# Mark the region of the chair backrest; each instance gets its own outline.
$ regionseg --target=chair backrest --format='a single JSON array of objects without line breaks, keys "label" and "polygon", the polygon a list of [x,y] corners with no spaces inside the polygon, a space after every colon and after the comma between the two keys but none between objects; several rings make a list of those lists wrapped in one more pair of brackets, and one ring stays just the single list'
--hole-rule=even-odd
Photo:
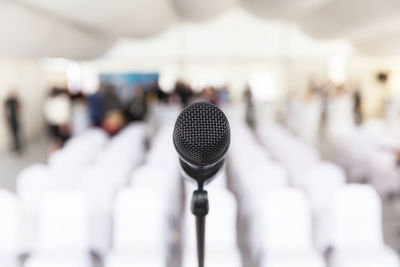
[{"label": "chair backrest", "polygon": [[85,200],[82,193],[76,190],[62,190],[49,193],[46,195],[40,212],[38,243],[38,249],[37,253],[43,254],[58,255],[65,255],[87,253],[89,252],[89,234],[88,213]]},{"label": "chair backrest", "polygon": [[373,187],[369,185],[351,184],[343,187],[338,191],[333,201],[333,219],[332,223],[333,231],[333,247],[340,250],[352,250],[375,249],[380,248],[383,244],[381,216],[381,203],[379,197]]},{"label": "chair backrest", "polygon": [[133,171],[132,176],[131,174],[130,184],[132,188],[137,188],[148,189],[154,192],[152,194],[158,194],[159,197],[164,199],[164,201],[170,203],[167,207],[167,216],[172,218],[180,213],[182,209],[182,183],[181,178],[179,174],[179,170],[177,165],[169,166],[162,166],[151,164],[145,164]]},{"label": "chair backrest", "polygon": [[113,239],[113,247],[115,251],[137,254],[148,253],[158,253],[166,250],[168,241],[167,230],[166,205],[170,203],[165,203],[154,191],[149,188],[124,188],[118,192],[115,203],[113,215],[114,221],[113,229],[114,234]]},{"label": "chair backrest", "polygon": [[108,167],[97,165],[99,164],[95,164],[87,168],[79,175],[80,182],[79,183],[79,189],[83,192],[87,205],[91,212],[100,212],[111,213],[113,202],[117,191],[119,187],[115,183],[114,179],[122,179],[117,177],[116,178],[117,174],[110,171]]},{"label": "chair backrest", "polygon": [[284,187],[288,185],[288,175],[286,170],[279,164],[271,161],[267,161],[262,164],[261,163],[248,169],[247,174],[244,174],[244,178],[242,176],[243,184],[246,188],[245,188],[250,194],[254,194],[256,197],[264,195],[260,192],[266,192],[273,189],[278,188]]},{"label": "chair backrest", "polygon": [[75,173],[87,165],[94,160],[97,155],[103,148],[108,141],[108,137],[106,133],[102,130],[93,128],[87,130],[83,133],[70,139],[62,149],[57,151],[50,155],[48,162],[49,166],[55,169],[60,170],[64,172],[71,173]]},{"label": "chair backrest", "polygon": [[16,255],[20,249],[19,237],[20,239],[20,229],[21,215],[19,203],[15,195],[8,191],[0,189],[0,249],[0,255],[8,254],[12,254]]},{"label": "chair backrest", "polygon": [[35,164],[31,166],[26,168],[19,173],[16,180],[16,189],[19,200],[20,199],[22,207],[25,211],[32,212],[36,212],[40,208],[43,198],[47,192],[51,191],[57,187],[57,183],[55,183],[55,179],[53,179],[52,172],[46,165],[40,164]]},{"label": "chair backrest", "polygon": [[146,164],[139,167],[132,172],[130,179],[130,184],[135,187],[138,186],[150,186],[168,190],[167,188],[175,187],[178,183],[178,179],[180,179],[179,172],[179,165],[167,166],[151,164]]},{"label": "chair backrest", "polygon": [[[208,190],[209,206],[210,204],[209,212],[206,218],[206,236],[207,252],[205,253],[220,253],[237,251],[236,228],[237,206],[233,195],[225,189],[210,186]],[[188,202],[185,208],[185,252],[196,252],[196,238],[195,217],[190,210],[191,193],[186,201]]]},{"label": "chair backrest", "polygon": [[291,175],[292,183],[296,186],[302,186],[304,181],[304,173],[320,161],[320,157],[317,151],[304,143],[298,138],[294,136],[281,126],[274,124],[260,126],[257,132],[262,142],[270,151],[273,158],[277,160],[288,170]]},{"label": "chair backrest", "polygon": [[146,125],[141,122],[136,122],[128,125],[115,136],[113,137],[105,148],[105,152],[109,152],[118,153],[126,157],[131,158],[136,158],[137,155],[143,155],[145,151],[145,141],[148,134],[148,130]]},{"label": "chair backrest", "polygon": [[263,248],[266,253],[273,251],[274,252],[300,252],[311,249],[312,243],[311,220],[311,214],[309,206],[304,193],[301,190],[293,188],[282,188],[270,192],[265,196],[264,209],[262,212],[262,234],[259,234],[263,240]]},{"label": "chair backrest", "polygon": [[108,136],[106,132],[103,130],[99,128],[90,128],[88,129],[87,129],[83,132],[75,136],[67,141],[64,147],[65,148],[69,149],[73,149],[77,148],[78,149],[83,146],[87,148],[96,149],[101,149],[105,144],[108,140]]},{"label": "chair backrest", "polygon": [[346,177],[345,173],[343,169],[337,165],[329,162],[321,162],[311,169],[305,176],[305,183],[304,188],[306,191],[310,200],[313,209],[317,210],[328,209],[329,206],[331,206],[334,195],[339,188],[344,185],[346,181]]}]

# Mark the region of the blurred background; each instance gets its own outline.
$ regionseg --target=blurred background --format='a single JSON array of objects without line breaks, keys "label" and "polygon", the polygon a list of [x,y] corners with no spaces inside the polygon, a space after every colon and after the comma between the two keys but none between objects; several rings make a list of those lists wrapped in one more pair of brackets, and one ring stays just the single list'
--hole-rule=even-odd
[{"label": "blurred background", "polygon": [[224,169],[208,187],[210,203],[206,234],[206,266],[281,267],[399,267],[400,244],[400,2],[393,0],[134,0],[96,1],[0,0],[0,239],[0,267],[125,267],[130,266],[163,267],[197,266],[194,217],[190,212],[189,204],[195,185],[181,178],[178,158],[172,143],[172,131],[178,112],[191,103],[202,100],[218,105],[230,120],[232,140]]}]

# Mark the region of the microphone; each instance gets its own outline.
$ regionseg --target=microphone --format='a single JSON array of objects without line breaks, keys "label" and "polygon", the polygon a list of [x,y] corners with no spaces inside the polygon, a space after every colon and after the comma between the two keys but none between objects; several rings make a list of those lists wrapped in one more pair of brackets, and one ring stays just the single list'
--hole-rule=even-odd
[{"label": "microphone", "polygon": [[176,121],[173,133],[173,142],[180,159],[180,163],[185,174],[196,181],[198,185],[198,189],[193,192],[191,207],[191,211],[196,217],[196,232],[197,244],[198,266],[204,267],[205,249],[205,217],[209,211],[209,204],[207,192],[203,190],[204,185],[211,181],[222,167],[230,142],[230,130],[229,123],[225,115],[219,108],[208,102],[198,102],[189,106],[181,112]]},{"label": "microphone", "polygon": [[185,174],[196,181],[200,189],[214,178],[222,166],[230,143],[230,128],[229,123],[224,113],[216,106],[208,102],[197,102],[184,109],[179,115],[175,124],[173,135],[173,140],[175,148],[178,153],[180,159],[180,163]]}]

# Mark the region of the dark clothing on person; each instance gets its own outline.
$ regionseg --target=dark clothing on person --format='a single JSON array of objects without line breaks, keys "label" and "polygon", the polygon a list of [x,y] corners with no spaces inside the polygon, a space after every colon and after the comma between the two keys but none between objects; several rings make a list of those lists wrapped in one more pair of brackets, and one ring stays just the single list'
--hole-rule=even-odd
[{"label": "dark clothing on person", "polygon": [[102,107],[101,98],[99,94],[97,93],[92,95],[91,95],[87,98],[88,100],[89,105],[89,109],[91,121],[94,125],[100,126],[101,122],[103,118],[103,114]]},{"label": "dark clothing on person", "polygon": [[193,93],[190,87],[187,85],[181,82],[177,82],[176,86],[175,87],[175,93],[179,96],[181,101],[182,107],[187,107],[193,94]]},{"label": "dark clothing on person", "polygon": [[103,116],[107,114],[108,112],[117,110],[121,110],[121,105],[118,97],[114,91],[113,89],[107,89],[101,97],[101,101],[102,111]]},{"label": "dark clothing on person", "polygon": [[126,118],[129,123],[129,121],[144,120],[147,110],[147,105],[144,96],[139,96],[135,97],[128,103],[126,111]]},{"label": "dark clothing on person", "polygon": [[20,133],[19,116],[19,102],[17,98],[15,97],[9,97],[5,102],[6,116],[8,125],[12,136],[13,142],[13,150],[17,152],[21,151]]},{"label": "dark clothing on person", "polygon": [[363,119],[362,117],[361,104],[362,99],[361,92],[357,90],[354,94],[353,97],[354,106],[352,107],[354,108],[355,122],[357,124],[361,124],[361,123]]}]

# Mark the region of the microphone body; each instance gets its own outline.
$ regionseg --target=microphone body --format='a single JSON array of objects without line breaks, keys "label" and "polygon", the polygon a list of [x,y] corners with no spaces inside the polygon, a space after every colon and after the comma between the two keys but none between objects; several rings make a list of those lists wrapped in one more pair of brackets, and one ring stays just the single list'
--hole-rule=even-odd
[{"label": "microphone body", "polygon": [[180,163],[185,174],[196,181],[201,189],[215,176],[223,165],[225,157],[229,147],[230,141],[230,130],[229,123],[225,115],[219,108],[208,102],[197,102],[184,109],[178,117],[174,128],[173,139],[174,145],[178,153],[180,159]]}]

